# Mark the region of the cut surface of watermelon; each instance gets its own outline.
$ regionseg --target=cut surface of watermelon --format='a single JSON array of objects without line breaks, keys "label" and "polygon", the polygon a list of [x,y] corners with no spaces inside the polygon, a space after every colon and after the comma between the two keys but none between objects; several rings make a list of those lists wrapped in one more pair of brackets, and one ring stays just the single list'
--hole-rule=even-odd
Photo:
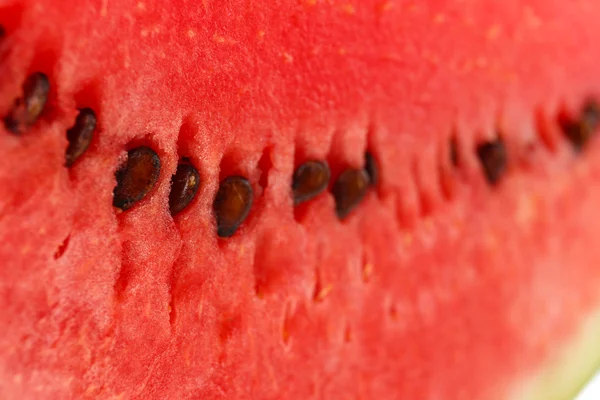
[{"label": "cut surface of watermelon", "polygon": [[217,0],[80,0],[0,0],[0,325],[0,397],[8,399],[491,399],[569,399],[600,364],[600,252],[597,240],[600,230],[600,143],[595,136],[600,118],[600,59],[595,44],[600,42],[600,4],[587,0],[460,1],[324,0],[265,1]]}]

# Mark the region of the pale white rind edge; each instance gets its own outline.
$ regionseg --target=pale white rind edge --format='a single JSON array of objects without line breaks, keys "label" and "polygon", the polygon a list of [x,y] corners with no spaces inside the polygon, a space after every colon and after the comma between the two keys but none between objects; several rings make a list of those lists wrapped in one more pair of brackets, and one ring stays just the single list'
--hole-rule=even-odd
[{"label": "pale white rind edge", "polygon": [[582,327],[565,348],[560,350],[547,367],[525,383],[520,385],[513,391],[507,400],[572,400],[598,370],[600,366],[600,306],[596,311],[587,317]]}]

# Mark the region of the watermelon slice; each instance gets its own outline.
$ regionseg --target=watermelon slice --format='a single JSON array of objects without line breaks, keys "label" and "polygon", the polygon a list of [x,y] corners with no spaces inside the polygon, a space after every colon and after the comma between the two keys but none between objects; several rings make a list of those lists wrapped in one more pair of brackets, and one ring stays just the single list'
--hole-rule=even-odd
[{"label": "watermelon slice", "polygon": [[599,3],[590,0],[456,1],[334,0],[252,1],[230,0],[0,0],[0,325],[0,396],[4,399],[568,399],[600,364],[600,213],[600,143],[595,136],[600,118]]}]

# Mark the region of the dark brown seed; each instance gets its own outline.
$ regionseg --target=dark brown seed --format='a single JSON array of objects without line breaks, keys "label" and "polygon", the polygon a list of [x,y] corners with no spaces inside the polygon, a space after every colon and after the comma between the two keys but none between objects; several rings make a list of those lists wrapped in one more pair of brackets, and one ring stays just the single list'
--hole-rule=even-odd
[{"label": "dark brown seed", "polygon": [[183,163],[178,165],[176,172],[172,177],[171,184],[171,191],[169,197],[169,203],[170,211],[172,216],[176,215],[189,205],[196,195],[199,188],[200,180],[199,174],[195,167],[187,163]]},{"label": "dark brown seed", "polygon": [[67,137],[69,144],[67,148],[65,158],[67,167],[71,167],[75,162],[88,148],[91,142],[96,125],[97,120],[94,111],[88,108],[84,108],[79,110],[74,126],[67,131]]},{"label": "dark brown seed", "polygon": [[600,124],[600,105],[596,101],[592,100],[588,100],[585,104],[582,109],[581,118],[582,122],[592,131],[598,128]]},{"label": "dark brown seed", "polygon": [[330,170],[328,164],[324,161],[310,160],[299,166],[293,174],[292,185],[294,204],[296,205],[314,198],[325,190],[329,184],[330,176]]},{"label": "dark brown seed", "polygon": [[0,27],[0,40],[1,40],[5,37],[6,33],[5,29],[1,24]]},{"label": "dark brown seed", "polygon": [[582,150],[592,136],[597,130],[600,123],[600,106],[594,100],[590,100],[583,105],[578,121],[563,118],[560,123],[564,133],[575,149],[578,151]]},{"label": "dark brown seed", "polygon": [[161,165],[160,159],[156,153],[148,147],[143,146],[132,149],[128,153],[128,157],[126,163],[115,173],[117,184],[114,190],[113,206],[123,210],[127,210],[147,195],[158,181]]},{"label": "dark brown seed", "polygon": [[251,208],[253,201],[253,191],[249,181],[245,178],[238,176],[231,176],[222,181],[213,204],[213,209],[215,213],[217,225],[217,234],[221,237],[228,237],[232,236],[247,217]]},{"label": "dark brown seed", "polygon": [[367,193],[369,187],[370,181],[368,173],[363,169],[347,169],[337,179],[332,189],[332,193],[334,197],[336,205],[336,213],[339,219],[343,219],[348,216],[353,209],[357,206]]},{"label": "dark brown seed", "polygon": [[16,100],[13,108],[9,114],[4,119],[6,129],[16,134],[22,134],[37,121],[43,110],[47,101],[50,87],[49,81],[46,75],[38,72],[31,75],[27,78],[23,86],[23,97]]},{"label": "dark brown seed", "polygon": [[365,152],[365,169],[368,175],[370,180],[370,184],[374,186],[378,184],[379,178],[379,166],[377,162],[373,156],[370,152]]},{"label": "dark brown seed", "polygon": [[483,169],[484,174],[488,182],[493,185],[499,182],[500,179],[506,171],[507,163],[507,154],[505,145],[501,138],[496,139],[496,140],[484,143],[477,147],[477,154]]}]

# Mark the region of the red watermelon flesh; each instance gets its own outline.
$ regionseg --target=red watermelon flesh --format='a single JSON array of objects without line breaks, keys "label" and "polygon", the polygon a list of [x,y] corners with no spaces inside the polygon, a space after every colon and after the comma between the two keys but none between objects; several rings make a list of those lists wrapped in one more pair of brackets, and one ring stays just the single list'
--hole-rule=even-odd
[{"label": "red watermelon flesh", "polygon": [[[577,121],[582,107],[600,95],[599,5],[590,0],[530,0],[517,2],[352,0],[245,1],[231,0],[126,1],[0,0],[0,117],[9,116],[28,76],[41,71],[50,81],[49,99],[39,119],[19,135],[0,125],[0,394],[3,399],[541,399],[563,399],[572,394],[600,362],[600,248],[597,244],[600,227],[600,143],[593,137],[579,150],[565,133],[565,120]],[[325,160],[331,168],[332,182],[346,169],[363,167],[367,151],[379,164],[379,179],[348,217],[340,220],[331,190],[295,207],[290,195],[294,169],[307,160]],[[151,147],[162,160],[158,181],[146,197],[124,212],[112,207],[116,172],[132,147]],[[217,237],[213,202],[221,181],[230,176],[246,176],[255,192],[250,213],[230,239]],[[172,218],[168,208],[171,179],[182,156],[199,170],[200,189],[188,207]],[[94,110],[98,121],[90,147],[71,168],[65,167],[66,134],[83,106]],[[501,142],[507,158],[492,184],[482,163],[480,146]]]}]

